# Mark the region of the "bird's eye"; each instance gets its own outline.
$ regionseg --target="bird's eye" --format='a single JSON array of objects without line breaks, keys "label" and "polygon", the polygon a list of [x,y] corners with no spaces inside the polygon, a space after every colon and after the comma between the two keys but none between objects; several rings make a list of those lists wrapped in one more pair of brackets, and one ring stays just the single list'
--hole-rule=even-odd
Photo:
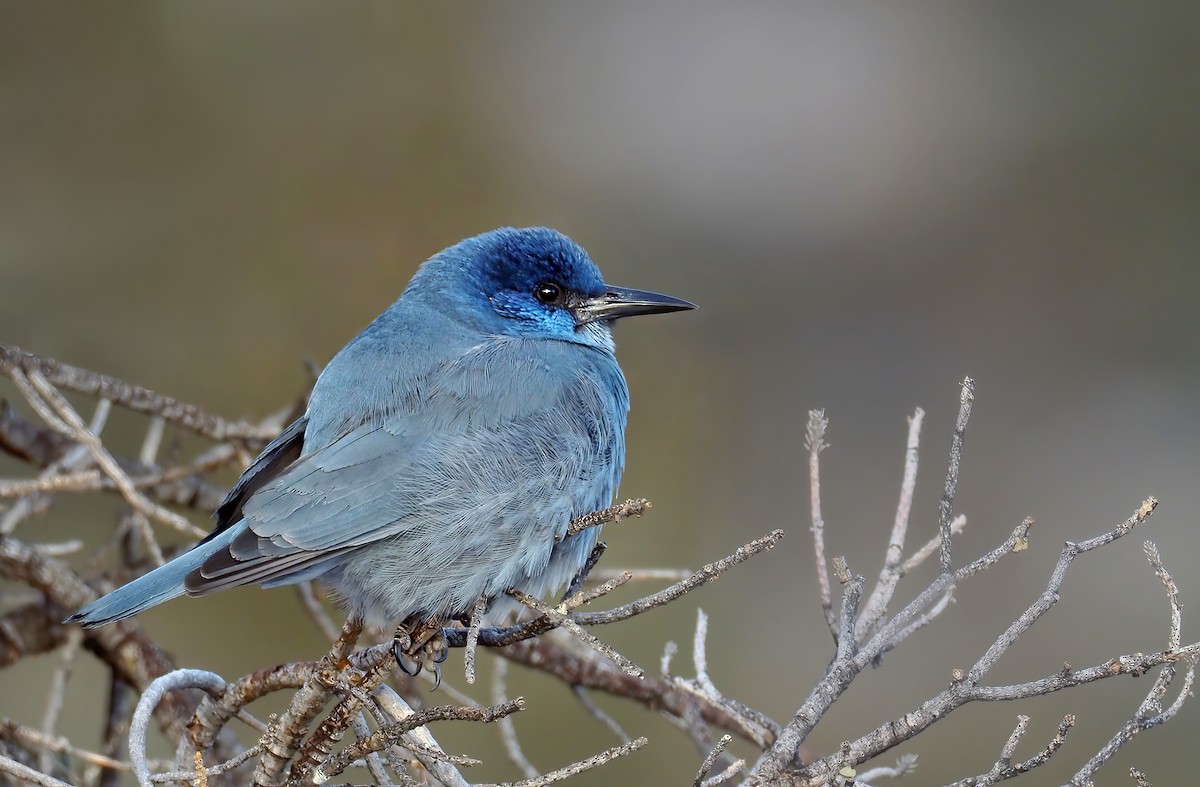
[{"label": "bird's eye", "polygon": [[552,282],[545,282],[538,285],[533,292],[534,297],[540,302],[544,304],[551,305],[558,303],[562,297],[563,293],[562,289],[559,285]]}]

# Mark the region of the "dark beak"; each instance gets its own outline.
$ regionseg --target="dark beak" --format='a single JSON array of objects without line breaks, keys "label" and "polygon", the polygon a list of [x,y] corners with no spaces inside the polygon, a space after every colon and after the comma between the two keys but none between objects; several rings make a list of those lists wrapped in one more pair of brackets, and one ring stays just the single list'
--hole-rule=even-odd
[{"label": "dark beak", "polygon": [[622,317],[687,310],[697,308],[693,303],[667,295],[627,288],[609,286],[603,295],[585,299],[570,308],[578,326],[597,321],[611,321]]}]

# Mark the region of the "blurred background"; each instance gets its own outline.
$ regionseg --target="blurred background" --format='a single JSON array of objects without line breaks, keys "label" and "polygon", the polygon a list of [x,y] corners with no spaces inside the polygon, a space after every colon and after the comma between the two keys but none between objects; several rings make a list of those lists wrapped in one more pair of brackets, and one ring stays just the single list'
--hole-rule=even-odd
[{"label": "blurred background", "polygon": [[[1060,603],[999,666],[998,684],[1166,645],[1169,606],[1140,549],[1143,538],[1157,541],[1181,585],[1186,611],[1199,607],[1200,403],[1200,220],[1200,7],[1190,3],[828,4],[563,3],[343,4],[275,2],[77,6],[4,2],[0,21],[0,340],[157,389],[231,417],[260,418],[295,399],[307,383],[306,358],[321,364],[399,294],[419,261],[463,237],[501,225],[550,224],[580,241],[614,283],[676,294],[702,304],[698,312],[619,325],[619,354],[634,394],[623,495],[653,499],[649,517],[607,529],[605,566],[696,567],[777,526],[790,533],[781,547],[669,608],[602,632],[630,657],[654,667],[667,638],[689,644],[697,605],[710,614],[710,673],[725,692],[785,722],[830,658],[811,557],[803,430],[808,409],[825,407],[832,422],[822,468],[828,549],[869,578],[878,572],[895,508],[908,414],[924,406],[923,459],[910,543],[932,536],[961,378],[979,381],[956,508],[970,521],[954,552],[962,562],[1001,542],[1025,514],[1037,518],[1032,548],[964,586],[941,619],[860,679],[809,742],[825,754],[938,692],[1040,594],[1063,542],[1109,530],[1153,493],[1163,504],[1144,530],[1076,563]],[[938,784],[988,770],[1021,712],[1034,718],[1019,757],[1039,751],[1068,711],[1080,718],[1066,748],[1033,782],[1063,781],[1129,718],[1151,684],[1147,679],[1110,681],[1027,703],[968,707],[902,749],[921,754],[915,783]],[[167,605],[143,616],[144,625],[183,664],[234,676],[324,651],[291,592],[250,589]],[[508,687],[531,702],[516,724],[533,763],[547,771],[614,744],[560,684],[515,670]],[[639,706],[602,697],[598,702],[651,747],[574,783],[688,784],[701,758],[682,734]],[[1131,764],[1166,785],[1191,772],[1199,704],[1190,704],[1175,723],[1138,737],[1099,783],[1126,785]],[[54,655],[0,673],[0,714],[37,726]],[[73,680],[64,730],[89,746],[104,705],[103,671],[85,656]],[[113,526],[106,497],[25,526],[22,537],[102,538]],[[467,725],[438,732],[444,745],[485,759],[473,779],[517,778],[492,729]],[[125,413],[105,436],[134,452],[146,422]],[[905,600],[931,577],[928,571],[900,585]],[[1200,622],[1185,617],[1185,639],[1197,639]]]}]

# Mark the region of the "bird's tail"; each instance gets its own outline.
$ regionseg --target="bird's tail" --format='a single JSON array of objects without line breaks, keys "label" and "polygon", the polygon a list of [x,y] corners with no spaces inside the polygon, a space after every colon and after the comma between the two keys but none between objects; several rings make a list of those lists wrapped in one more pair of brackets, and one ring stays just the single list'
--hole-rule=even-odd
[{"label": "bird's tail", "polygon": [[191,550],[87,605],[66,619],[65,623],[79,623],[85,628],[92,628],[135,615],[149,608],[185,594],[184,580],[187,575],[199,567],[216,550],[224,547],[229,537],[222,533],[217,539],[199,544]]}]

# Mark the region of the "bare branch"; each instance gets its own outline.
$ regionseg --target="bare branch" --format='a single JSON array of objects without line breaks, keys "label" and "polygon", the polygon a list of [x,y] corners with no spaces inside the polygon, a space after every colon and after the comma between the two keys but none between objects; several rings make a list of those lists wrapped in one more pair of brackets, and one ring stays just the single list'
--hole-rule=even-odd
[{"label": "bare branch", "polygon": [[166,693],[183,689],[202,689],[210,694],[218,695],[225,691],[226,683],[220,676],[203,670],[180,669],[155,679],[144,691],[135,711],[131,725],[129,742],[131,765],[140,787],[149,787],[151,776],[147,758],[147,728],[152,713]]},{"label": "bare branch", "polygon": [[572,634],[583,642],[615,663],[623,672],[641,678],[646,672],[631,660],[619,653],[613,648],[585,630],[568,615],[546,605],[521,591],[513,589],[507,593],[527,607],[538,612],[555,624]]},{"label": "bare branch", "polygon": [[23,781],[45,787],[70,787],[72,786],[58,779],[42,773],[0,753],[0,772],[9,774]]},{"label": "bare branch", "polygon": [[603,765],[615,759],[632,753],[640,749],[648,743],[648,738],[641,737],[628,743],[614,747],[602,753],[562,768],[537,777],[501,785],[491,784],[482,784],[477,787],[539,787],[561,781],[576,775]]},{"label": "bare branch", "polygon": [[345,660],[363,628],[362,621],[350,617],[345,623],[340,634],[322,664],[322,668],[313,669],[280,718],[273,738],[264,742],[264,749],[254,773],[254,784],[258,787],[271,787],[279,778],[287,764],[297,752],[308,730],[309,725],[328,700],[335,680],[331,673],[336,674],[337,666]]},{"label": "bare branch", "polygon": [[705,758],[702,763],[695,779],[694,778],[693,787],[701,787],[718,759],[732,740],[732,736],[728,734],[724,734]]},{"label": "bare branch", "polygon": [[[44,751],[59,754],[68,754],[87,763],[111,770],[124,772],[132,770],[129,764],[98,753],[81,749],[75,746],[65,737],[33,729],[8,720],[0,720],[0,739],[10,739]],[[38,764],[43,772],[49,772],[49,768],[43,763]]]},{"label": "bare branch", "polygon": [[573,694],[590,714],[595,718],[621,741],[626,743],[631,739],[614,719],[606,713],[589,697],[585,688],[581,686],[572,686],[571,690]]},{"label": "bare branch", "polygon": [[263,744],[259,743],[247,749],[238,755],[222,763],[209,767],[203,766],[203,760],[200,753],[196,752],[194,756],[195,768],[190,771],[174,771],[156,774],[150,777],[151,783],[164,783],[176,781],[186,782],[191,781],[200,782],[201,778],[206,782],[208,777],[220,775],[227,772],[236,770],[248,761],[261,754]]},{"label": "bare branch", "polygon": [[853,656],[858,649],[855,634],[855,624],[864,583],[862,575],[851,575],[846,579],[843,590],[837,646],[837,660],[844,660]]},{"label": "bare branch", "polygon": [[952,543],[950,523],[953,519],[954,499],[960,472],[965,432],[970,415],[974,397],[974,381],[968,376],[962,383],[960,395],[960,406],[953,435],[944,493],[939,506],[940,557],[940,569],[942,574],[949,574],[952,570]]},{"label": "bare branch", "polygon": [[[746,544],[727,557],[706,565],[692,574],[686,579],[660,591],[624,605],[603,612],[589,613],[571,613],[570,619],[581,626],[600,625],[618,622],[667,604],[706,583],[714,580],[726,571],[756,555],[771,549],[784,537],[784,531],[777,530]],[[545,615],[530,621],[507,628],[484,627],[480,629],[479,644],[491,647],[501,647],[537,636],[556,627],[555,622]],[[443,633],[451,647],[465,647],[467,630],[460,628],[444,628]]]},{"label": "bare branch", "polygon": [[524,709],[525,705],[522,697],[493,706],[481,708],[453,706],[438,706],[419,711],[389,727],[379,730],[367,738],[348,747],[312,770],[308,779],[300,782],[307,785],[319,785],[338,775],[356,760],[402,741],[405,734],[416,728],[437,720],[463,720],[489,723]]},{"label": "bare branch", "polygon": [[[533,766],[524,753],[518,738],[513,720],[509,716],[499,720],[501,736],[508,757],[525,775],[529,779],[536,779],[539,775],[537,768]],[[507,701],[507,694],[506,681],[508,669],[507,661],[498,660],[493,673],[492,694],[492,702],[498,704]]]},{"label": "bare branch", "polygon": [[[1200,642],[1181,649],[1180,636],[1182,607],[1178,589],[1171,575],[1164,566],[1156,546],[1147,540],[1144,544],[1144,550],[1151,565],[1166,591],[1171,614],[1167,650],[1163,655],[1163,665],[1147,695],[1139,705],[1135,713],[1097,754],[1088,761],[1073,777],[1070,784],[1083,786],[1089,784],[1095,773],[1138,733],[1162,724],[1173,718],[1190,696],[1197,660],[1200,656]],[[1164,711],[1161,700],[1177,675],[1175,664],[1182,660],[1186,665],[1183,685],[1175,701]],[[1151,497],[1143,507],[1152,510],[1156,501]],[[1138,666],[1138,675],[1146,671]]]},{"label": "bare branch", "polygon": [[[448,761],[448,757],[426,727],[416,727],[402,736],[402,743],[431,775],[447,787],[471,787],[454,766]],[[412,716],[416,712],[398,694],[385,684],[377,687],[373,695],[380,709],[391,717],[393,722],[398,723]]]},{"label": "bare branch", "polygon": [[[939,552],[942,538],[940,532],[917,550],[899,567],[898,578],[902,578],[912,572],[933,554]],[[951,521],[951,536],[958,535],[965,529],[966,521],[966,516],[960,514]]]},{"label": "bare branch", "polygon": [[313,582],[307,581],[295,585],[296,591],[307,614],[326,639],[332,642],[336,641],[340,635],[339,629],[329,617],[315,593]]},{"label": "bare branch", "polygon": [[919,406],[909,418],[909,430],[906,448],[904,470],[899,501],[882,569],[875,587],[863,608],[855,629],[855,638],[858,643],[876,627],[885,614],[901,575],[900,570],[915,489],[919,460],[919,438],[925,412]]},{"label": "bare branch", "polygon": [[[1133,515],[1110,531],[1077,544],[1067,542],[1045,591],[988,649],[973,666],[954,681],[951,686],[900,718],[887,723],[849,745],[850,762],[863,762],[914,736],[965,703],[973,701],[1017,699],[1041,695],[1073,685],[1128,673],[1129,665],[1123,660],[1085,670],[1066,670],[1019,686],[987,687],[980,683],[1008,648],[1055,604],[1068,569],[1076,557],[1125,535],[1151,515],[1158,502],[1150,497]],[[812,727],[803,718],[820,718],[828,704],[828,694],[837,694],[839,686],[847,685],[843,676],[841,682],[825,691],[822,704],[806,703],[756,768],[782,767],[791,755],[783,752],[771,758],[771,753],[794,740],[803,738]],[[939,577],[909,608],[936,589],[950,586],[993,564],[1004,554],[1025,543],[1031,520],[1027,519],[1001,547],[948,576]],[[806,778],[818,780],[833,772],[841,761],[839,757],[828,757],[803,767],[800,772]],[[1180,653],[1127,657],[1141,673],[1155,665],[1179,659]],[[870,654],[872,643],[894,633],[890,628],[903,614],[885,626],[857,656],[855,662]],[[831,668],[831,674],[847,667],[836,663]]]},{"label": "bare branch", "polygon": [[481,619],[489,601],[485,595],[481,595],[477,600],[471,612],[464,656],[465,677],[468,684],[474,684],[476,677],[475,660],[480,628]]},{"label": "bare branch", "polygon": [[810,411],[806,428],[805,447],[809,454],[810,510],[815,562],[817,574],[820,604],[830,631],[836,640],[838,633],[836,621],[832,606],[832,596],[825,553],[824,536],[824,522],[821,511],[820,490],[819,454],[828,447],[824,439],[829,422],[823,409]]},{"label": "bare branch", "polygon": [[[74,667],[74,663],[83,639],[82,630],[74,629],[68,634],[66,644],[62,650],[60,666],[55,672],[52,682],[42,725],[42,734],[49,739],[54,738],[58,721],[63,705],[68,682]],[[50,749],[45,749],[42,754],[39,764],[43,772],[50,773],[53,764],[50,755]]]},{"label": "bare branch", "polygon": [[[206,535],[206,531],[196,527],[181,516],[165,509],[152,502],[136,489],[131,480],[66,399],[37,371],[29,372],[28,381],[36,395],[22,389],[32,403],[39,396],[61,422],[64,435],[87,447],[97,465],[112,480],[129,505],[144,515],[155,519],[181,532],[199,537]],[[12,378],[20,388],[23,375],[18,371]],[[46,419],[51,426],[56,427],[53,419]]]},{"label": "bare branch", "polygon": [[641,517],[646,510],[653,506],[647,499],[629,499],[624,502],[599,511],[590,513],[573,520],[560,541],[575,535],[587,529],[599,526],[608,523],[615,523],[630,517]]},{"label": "bare branch", "polygon": [[52,359],[27,353],[12,345],[0,344],[0,373],[13,378],[18,373],[42,375],[51,384],[108,401],[136,412],[158,416],[169,422],[218,442],[239,439],[265,441],[273,438],[276,434],[257,426],[243,422],[231,422],[206,412],[198,407],[115,378],[90,372]]}]

